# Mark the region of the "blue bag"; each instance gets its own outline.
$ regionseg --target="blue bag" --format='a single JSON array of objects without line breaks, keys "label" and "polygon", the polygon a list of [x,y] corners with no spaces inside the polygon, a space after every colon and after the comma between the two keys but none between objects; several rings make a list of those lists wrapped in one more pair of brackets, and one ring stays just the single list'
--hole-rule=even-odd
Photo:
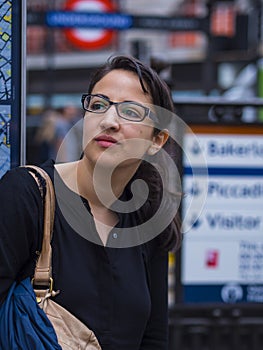
[{"label": "blue bag", "polygon": [[39,306],[37,303],[36,298],[30,278],[27,278],[20,283],[14,282],[10,289],[7,297],[0,309],[0,350],[31,350],[35,349],[40,350],[62,350],[61,346],[58,343],[57,336],[51,323],[43,310]]}]

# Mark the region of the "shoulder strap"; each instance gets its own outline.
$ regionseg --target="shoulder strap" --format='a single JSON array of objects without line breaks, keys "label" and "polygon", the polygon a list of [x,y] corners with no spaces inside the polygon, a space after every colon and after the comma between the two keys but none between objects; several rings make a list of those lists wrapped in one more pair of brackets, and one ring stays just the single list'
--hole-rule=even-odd
[{"label": "shoulder strap", "polygon": [[52,275],[52,263],[51,265],[52,250],[50,242],[52,237],[54,220],[55,208],[55,197],[53,185],[51,180],[48,174],[41,168],[33,165],[29,165],[25,167],[27,167],[30,173],[34,178],[38,185],[41,192],[41,185],[36,174],[40,174],[45,181],[46,188],[45,195],[42,194],[44,209],[43,239],[41,252],[35,268],[35,272],[33,282],[34,285],[40,286],[44,288],[48,286],[49,290],[52,291],[53,284]]}]

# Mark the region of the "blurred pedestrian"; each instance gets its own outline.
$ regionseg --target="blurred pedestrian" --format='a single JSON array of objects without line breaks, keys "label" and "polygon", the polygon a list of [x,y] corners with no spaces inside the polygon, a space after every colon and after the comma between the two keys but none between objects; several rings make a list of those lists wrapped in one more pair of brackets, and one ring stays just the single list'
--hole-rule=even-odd
[{"label": "blurred pedestrian", "polygon": [[41,163],[48,159],[53,159],[57,162],[65,162],[78,160],[80,158],[82,150],[82,128],[81,117],[79,109],[73,105],[67,105],[62,108],[57,109],[53,108],[48,109],[43,113],[42,122],[35,135],[35,143],[38,147],[39,151],[39,163]]}]

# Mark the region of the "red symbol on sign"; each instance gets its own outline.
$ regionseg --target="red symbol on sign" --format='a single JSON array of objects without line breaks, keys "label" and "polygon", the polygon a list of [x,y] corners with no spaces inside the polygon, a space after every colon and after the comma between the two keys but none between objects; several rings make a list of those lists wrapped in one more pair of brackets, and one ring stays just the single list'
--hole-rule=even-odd
[{"label": "red symbol on sign", "polygon": [[[114,31],[107,29],[88,29],[72,28],[70,29],[65,29],[65,33],[68,40],[74,44],[78,48],[84,50],[94,50],[99,49],[109,44],[112,40],[114,36]],[[95,12],[107,13],[108,12],[113,12],[116,10],[110,0],[68,0],[65,6],[65,10],[72,11]]]},{"label": "red symbol on sign", "polygon": [[210,249],[212,250],[208,250],[206,254],[205,261],[206,267],[212,268],[216,268],[218,266],[219,254],[218,250]]},{"label": "red symbol on sign", "polygon": [[233,37],[235,35],[236,23],[236,14],[235,9],[233,4],[225,3],[224,4],[223,2],[216,5],[211,15],[211,31],[212,35],[217,36]]}]

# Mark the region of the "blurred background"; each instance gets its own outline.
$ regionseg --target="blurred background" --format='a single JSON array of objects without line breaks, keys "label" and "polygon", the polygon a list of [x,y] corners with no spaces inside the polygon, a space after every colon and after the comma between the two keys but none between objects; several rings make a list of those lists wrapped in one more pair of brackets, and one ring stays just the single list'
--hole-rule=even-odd
[{"label": "blurred background", "polygon": [[[180,148],[177,161],[184,194],[181,207],[184,235],[182,247],[176,254],[171,252],[169,256],[169,350],[229,350],[261,350],[263,341],[263,145],[263,92],[262,1],[250,0],[218,1],[200,0],[26,0],[26,7],[26,66],[25,121],[26,145],[25,158],[27,163],[39,164],[50,157],[56,157],[59,147],[73,125],[78,125],[67,139],[71,146],[64,142],[59,161],[76,160],[81,152],[81,119],[83,114],[80,102],[81,94],[86,91],[91,73],[112,54],[130,54],[151,65],[169,85],[177,113],[182,121],[176,134]],[[0,140],[2,124],[3,144],[8,144],[9,122],[6,122],[8,113],[1,109]],[[1,0],[1,12],[7,2]],[[14,33],[20,36],[19,28],[14,28]]]},{"label": "blurred background", "polygon": [[[202,105],[189,107],[188,99],[205,96],[226,98],[230,100],[259,97],[263,94],[261,66],[262,36],[261,2],[249,0],[223,1],[188,0],[85,0],[68,0],[40,1],[27,0],[27,95],[26,99],[28,140],[27,147],[27,162],[39,162],[39,142],[33,143],[36,130],[50,109],[63,116],[62,110],[66,107],[75,107],[75,118],[80,117],[80,95],[85,92],[91,72],[111,55],[117,53],[131,54],[150,64],[169,83],[177,108],[178,114],[188,122],[199,122],[207,120],[208,110],[207,104],[212,104],[206,98],[202,100]],[[216,108],[209,112],[211,121],[220,118],[239,120],[250,123],[260,120],[260,111],[248,106],[245,108],[231,108],[227,110]],[[90,25],[96,28],[86,28],[83,19],[63,16],[64,11],[99,12],[102,16]],[[107,17],[107,13],[117,13],[120,17],[111,18]]]}]

